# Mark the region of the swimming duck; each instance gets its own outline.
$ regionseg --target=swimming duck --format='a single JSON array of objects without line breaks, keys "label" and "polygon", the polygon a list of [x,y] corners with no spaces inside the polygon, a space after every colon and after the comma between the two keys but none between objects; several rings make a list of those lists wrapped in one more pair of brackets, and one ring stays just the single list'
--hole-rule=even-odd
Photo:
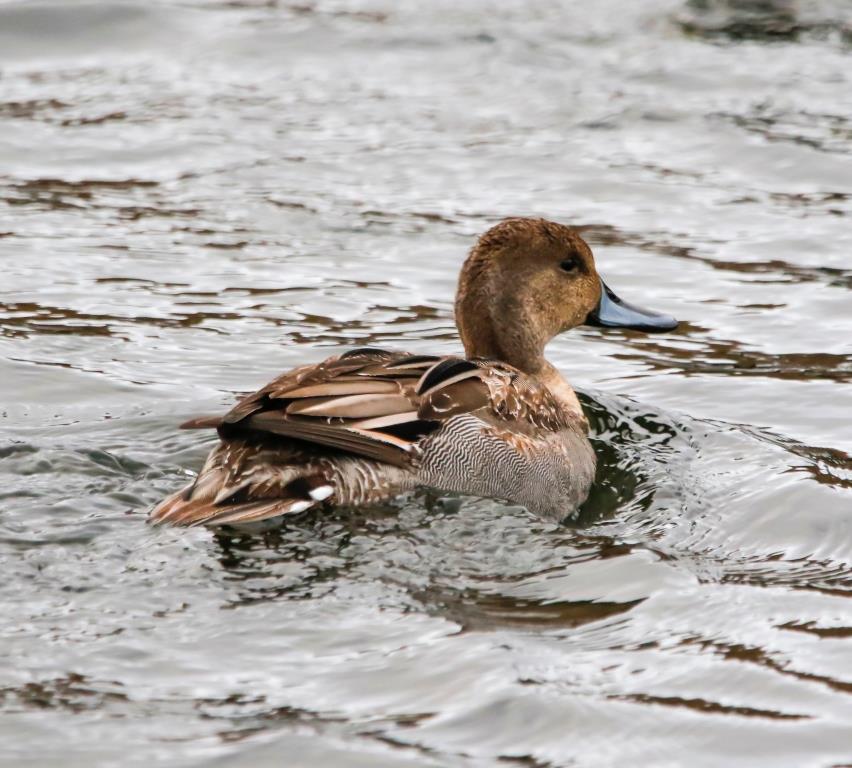
[{"label": "swimming duck", "polygon": [[159,503],[149,517],[154,524],[230,526],[282,522],[285,516],[326,505],[359,505],[381,501],[418,486],[514,502],[550,519],[563,519],[585,501],[595,474],[595,456],[587,436],[588,424],[574,390],[543,354],[546,344],[558,334],[583,324],[654,332],[675,329],[675,319],[635,307],[619,299],[597,274],[592,252],[580,235],[569,227],[541,219],[511,218],[496,225],[479,238],[461,269],[454,314],[466,356],[413,355],[395,350],[360,348],[285,373],[241,400],[225,415],[190,420],[183,428],[216,428],[220,439],[193,483]]}]

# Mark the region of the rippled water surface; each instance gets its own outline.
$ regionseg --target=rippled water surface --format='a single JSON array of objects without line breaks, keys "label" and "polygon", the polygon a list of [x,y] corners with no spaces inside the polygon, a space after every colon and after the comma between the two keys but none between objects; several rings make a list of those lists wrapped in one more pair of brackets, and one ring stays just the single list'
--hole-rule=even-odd
[{"label": "rippled water surface", "polygon": [[[0,762],[16,766],[840,766],[852,763],[852,18],[848,2],[681,0],[575,2],[352,0],[177,2],[1,2],[0,7],[0,597]],[[198,469],[211,438],[175,428],[186,417],[222,408],[285,368],[363,343],[445,353],[459,349],[451,312],[456,273],[475,235],[503,216],[541,215],[583,228],[609,281],[628,298],[684,319],[679,331],[655,337],[583,329],[553,342],[549,355],[583,393],[601,463],[596,488],[576,524],[551,525],[503,503],[416,494],[381,508],[301,516],[267,538],[223,538],[203,530],[149,530],[146,509]]]}]

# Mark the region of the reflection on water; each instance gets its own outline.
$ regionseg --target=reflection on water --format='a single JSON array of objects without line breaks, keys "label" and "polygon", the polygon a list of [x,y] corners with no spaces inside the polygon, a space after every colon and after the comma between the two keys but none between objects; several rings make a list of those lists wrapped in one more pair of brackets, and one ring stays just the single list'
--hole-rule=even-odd
[{"label": "reflection on water", "polygon": [[[0,761],[13,765],[212,765],[446,766],[681,765],[844,765],[852,762],[852,549],[850,238],[852,155],[848,12],[842,2],[710,0],[557,4],[551,3],[225,2],[0,3],[3,92],[0,98],[0,557],[4,570],[0,679]],[[580,389],[599,462],[596,487],[578,514],[556,526],[504,503],[418,492],[379,507],[293,517],[283,529],[254,537],[147,528],[145,509],[198,470],[213,438],[175,428],[187,416],[218,410],[283,369],[364,343],[438,353],[458,351],[451,303],[458,267],[474,236],[503,215],[543,215],[577,225],[594,246],[601,270],[620,294],[685,319],[678,331],[662,336],[584,329],[552,343],[550,357]]]}]

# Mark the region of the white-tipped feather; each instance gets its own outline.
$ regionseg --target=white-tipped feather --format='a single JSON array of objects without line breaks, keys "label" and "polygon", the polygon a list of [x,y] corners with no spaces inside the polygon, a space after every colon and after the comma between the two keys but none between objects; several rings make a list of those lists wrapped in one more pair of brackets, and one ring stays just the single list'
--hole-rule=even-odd
[{"label": "white-tipped feather", "polygon": [[316,501],[323,501],[333,494],[334,488],[330,485],[323,485],[309,491],[309,496]]}]

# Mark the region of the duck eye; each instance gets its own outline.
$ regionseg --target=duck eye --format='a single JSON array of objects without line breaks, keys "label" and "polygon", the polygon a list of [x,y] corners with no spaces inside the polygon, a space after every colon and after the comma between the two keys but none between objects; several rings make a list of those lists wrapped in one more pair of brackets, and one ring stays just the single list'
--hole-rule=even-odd
[{"label": "duck eye", "polygon": [[575,259],[571,258],[564,260],[560,262],[560,269],[566,272],[572,272],[577,268],[577,263]]}]

